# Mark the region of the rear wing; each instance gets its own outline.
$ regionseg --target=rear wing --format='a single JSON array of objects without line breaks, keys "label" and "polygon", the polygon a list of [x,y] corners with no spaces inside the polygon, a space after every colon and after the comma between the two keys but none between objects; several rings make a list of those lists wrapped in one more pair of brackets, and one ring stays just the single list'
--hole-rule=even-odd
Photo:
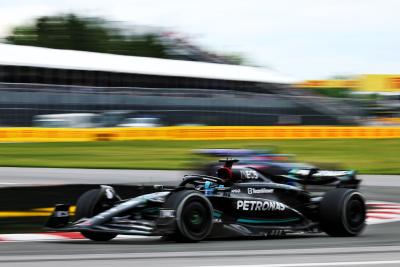
[{"label": "rear wing", "polygon": [[338,187],[353,188],[357,188],[361,180],[357,179],[356,176],[357,172],[353,170],[321,170],[314,168],[309,169],[294,169],[290,170],[288,175],[281,176],[286,182],[290,182],[305,185],[329,185]]},{"label": "rear wing", "polygon": [[316,178],[321,177],[325,178],[330,177],[338,177],[336,178],[342,177],[342,178],[346,177],[351,178],[355,178],[356,174],[356,171],[352,170],[323,170],[312,168],[310,169],[293,169],[289,171],[289,175],[292,175],[296,177],[311,178]]}]

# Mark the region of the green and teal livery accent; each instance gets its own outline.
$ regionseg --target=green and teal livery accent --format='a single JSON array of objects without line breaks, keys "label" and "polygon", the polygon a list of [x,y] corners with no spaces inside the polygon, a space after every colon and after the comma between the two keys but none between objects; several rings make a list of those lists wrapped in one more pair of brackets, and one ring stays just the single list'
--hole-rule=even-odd
[{"label": "green and teal livery accent", "polygon": [[300,218],[294,217],[293,218],[281,219],[270,219],[266,220],[262,219],[238,219],[237,222],[240,223],[244,223],[261,224],[266,224],[271,223],[269,224],[276,223],[286,223],[298,221],[300,220]]},{"label": "green and teal livery accent", "polygon": [[213,218],[221,218],[222,214],[222,212],[217,210],[214,210],[213,213]]}]

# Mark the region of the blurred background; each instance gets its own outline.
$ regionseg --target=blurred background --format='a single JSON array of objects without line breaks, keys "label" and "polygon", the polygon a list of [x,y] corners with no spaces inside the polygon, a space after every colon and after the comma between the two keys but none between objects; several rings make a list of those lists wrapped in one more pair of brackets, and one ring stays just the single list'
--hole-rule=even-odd
[{"label": "blurred background", "polygon": [[[281,173],[295,168],[350,169],[358,171],[366,185],[361,188],[367,199],[400,203],[398,191],[400,168],[400,37],[397,33],[400,27],[400,0],[327,0],[323,1],[211,0],[196,1],[180,0],[116,0],[112,1],[78,0],[14,0],[0,2],[0,242],[5,238],[3,233],[43,232],[42,225],[52,211],[54,203],[66,202],[74,204],[80,194],[101,184],[114,184],[124,197],[150,192],[155,184],[176,185],[183,175],[191,171],[200,171],[213,175],[218,157],[239,157],[243,163],[254,162]],[[396,225],[374,229],[363,244],[399,244]],[[279,240],[282,249],[304,247],[302,239]],[[15,254],[35,254],[30,246],[25,246],[27,252],[17,245],[7,249]],[[260,243],[250,246],[242,240],[231,247],[238,249],[258,249]],[[45,255],[51,246],[37,247],[37,255]],[[400,221],[400,213],[397,209],[387,220]],[[329,244],[322,236],[313,245]],[[95,252],[102,248],[97,244],[85,250]],[[150,249],[158,250],[158,243],[149,244]],[[186,245],[171,250],[186,251]],[[0,254],[8,254],[4,245]],[[129,253],[135,250],[128,246]]]},{"label": "blurred background", "polygon": [[[77,1],[67,1],[56,4],[43,0],[34,10],[29,0],[3,4],[0,34],[0,127],[140,127],[179,126],[231,126],[320,125],[391,125],[400,123],[400,75],[396,74],[397,55],[392,47],[400,42],[397,36],[384,34],[395,25],[374,21],[382,34],[377,38],[368,16],[376,5],[386,12],[384,20],[390,20],[393,15],[390,7],[369,1],[348,4],[343,1],[331,1],[327,4],[304,1],[303,5],[296,3],[292,8],[305,13],[299,14],[287,9],[288,1],[274,5],[277,14],[271,14],[271,10],[258,11],[269,6],[262,1],[252,1],[251,6],[237,1],[221,3],[212,8],[202,5],[189,5],[180,0],[158,5],[165,11],[153,11],[150,6],[158,1],[117,1],[117,6],[83,4]],[[346,21],[351,17],[361,21],[352,24],[336,23],[342,19]],[[204,17],[194,16],[197,7],[208,14]],[[327,25],[314,26],[313,22],[320,20]],[[17,15],[12,18],[7,14],[17,10]],[[351,14],[344,10],[353,7]],[[141,11],[150,13],[143,17]],[[224,10],[228,15],[222,18]]]},{"label": "blurred background", "polygon": [[[399,3],[389,0],[379,3],[375,1],[331,1],[320,3],[308,0],[271,2],[256,0],[245,3],[238,1],[191,3],[181,0],[161,1],[75,1],[18,1],[3,3],[0,12],[0,143],[0,166],[174,169],[191,168],[191,149],[214,148],[244,148],[300,155],[300,159],[320,166],[355,169],[369,173],[399,173],[396,146],[400,131],[400,68],[397,50],[400,38],[392,32],[400,26],[395,10]],[[71,141],[110,141],[100,142],[59,143]]]}]

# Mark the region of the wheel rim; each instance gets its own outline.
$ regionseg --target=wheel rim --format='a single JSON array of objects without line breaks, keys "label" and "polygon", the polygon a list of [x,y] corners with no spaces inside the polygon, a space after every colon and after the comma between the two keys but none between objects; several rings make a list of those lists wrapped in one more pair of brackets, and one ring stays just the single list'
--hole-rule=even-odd
[{"label": "wheel rim", "polygon": [[199,239],[203,238],[208,234],[212,221],[210,212],[206,205],[199,199],[196,198],[191,201],[187,203],[182,211],[182,221],[186,232],[195,239]]},{"label": "wheel rim", "polygon": [[365,216],[366,210],[364,202],[359,196],[353,196],[348,202],[346,210],[346,220],[350,229],[354,231],[358,231],[359,229],[363,227],[365,220]]},{"label": "wheel rim", "polygon": [[202,223],[203,219],[201,214],[196,211],[194,211],[190,216],[190,220],[191,224],[197,225]]}]

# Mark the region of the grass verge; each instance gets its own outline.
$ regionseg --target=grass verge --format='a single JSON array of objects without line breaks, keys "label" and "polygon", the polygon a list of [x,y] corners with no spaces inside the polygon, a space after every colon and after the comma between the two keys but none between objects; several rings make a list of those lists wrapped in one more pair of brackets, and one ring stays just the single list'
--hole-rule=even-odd
[{"label": "grass verge", "polygon": [[128,169],[180,169],[189,168],[191,163],[196,157],[191,154],[190,150],[201,148],[237,148],[268,149],[273,148],[282,153],[296,154],[299,161],[321,164],[323,166],[339,166],[346,169],[355,169],[361,173],[378,174],[400,174],[400,139],[331,139],[327,140],[259,140],[237,141],[128,141],[94,142],[50,143],[0,143],[0,166],[38,167],[105,168]]}]

